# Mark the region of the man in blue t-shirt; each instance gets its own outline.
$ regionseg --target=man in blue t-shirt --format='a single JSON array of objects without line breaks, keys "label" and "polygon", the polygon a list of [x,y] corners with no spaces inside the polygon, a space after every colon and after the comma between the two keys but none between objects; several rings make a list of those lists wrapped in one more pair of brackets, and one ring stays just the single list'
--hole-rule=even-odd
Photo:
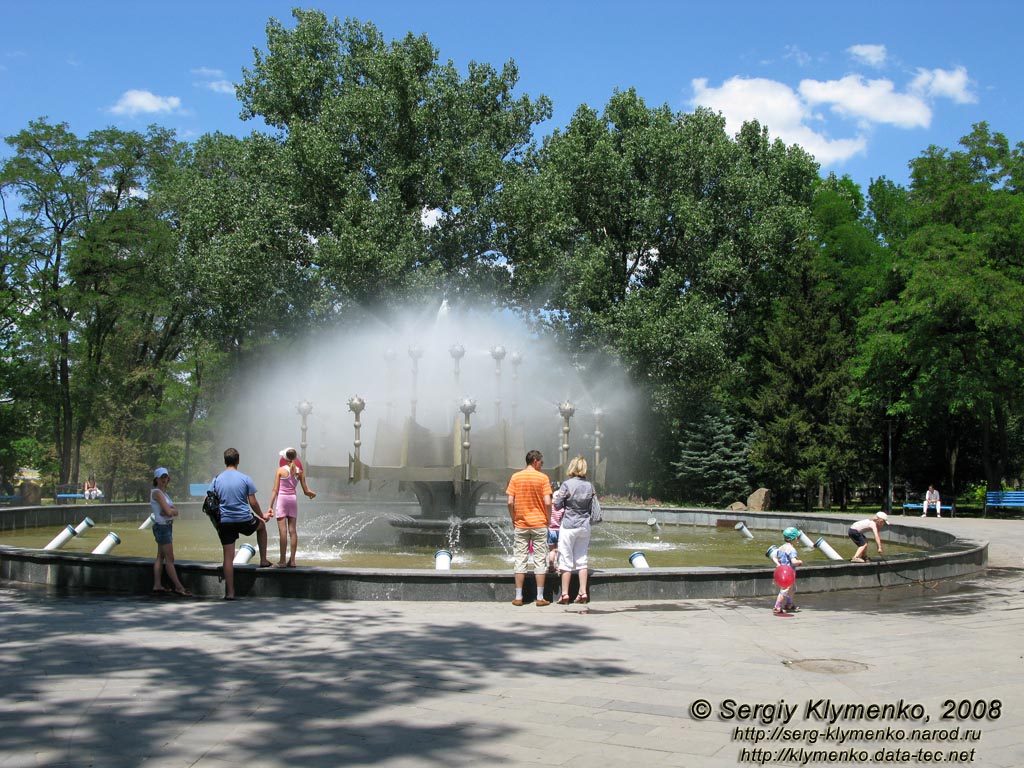
[{"label": "man in blue t-shirt", "polygon": [[218,533],[223,549],[223,570],[225,585],[225,600],[235,600],[233,570],[235,552],[235,543],[240,535],[256,534],[260,557],[260,568],[269,567],[273,564],[267,559],[267,532],[265,522],[272,513],[264,515],[256,496],[256,486],[250,477],[238,471],[239,453],[234,447],[224,451],[225,471],[216,477],[211,484],[220,499],[220,522]]}]

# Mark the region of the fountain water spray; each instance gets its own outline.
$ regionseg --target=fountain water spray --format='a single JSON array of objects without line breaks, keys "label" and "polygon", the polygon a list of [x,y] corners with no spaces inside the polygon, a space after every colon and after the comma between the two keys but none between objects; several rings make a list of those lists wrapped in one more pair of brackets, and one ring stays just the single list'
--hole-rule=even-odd
[{"label": "fountain water spray", "polygon": [[[359,497],[365,493],[414,494],[420,505],[420,519],[436,521],[438,537],[447,531],[449,515],[472,522],[479,502],[489,494],[500,497],[512,473],[521,469],[527,449],[540,449],[549,459],[545,470],[552,482],[559,482],[570,457],[569,430],[576,412],[594,423],[589,478],[603,492],[607,460],[606,424],[610,415],[628,422],[635,405],[624,374],[605,359],[591,371],[578,355],[568,356],[514,312],[451,306],[439,313],[435,304],[431,312],[414,310],[403,316],[368,314],[363,321],[282,347],[279,358],[261,360],[259,375],[234,397],[236,405],[224,420],[239,425],[221,444],[238,445],[251,475],[284,445],[303,445],[305,474],[325,489],[325,500],[332,490]],[[467,414],[461,404],[493,402],[495,423],[481,421],[480,406]],[[294,392],[301,383],[300,402],[282,403],[281,392]],[[392,419],[392,409],[405,398],[410,410]],[[502,379],[502,361],[509,363],[513,383]],[[395,350],[408,350],[410,365],[403,365]],[[342,435],[350,424],[356,434],[351,442]],[[561,431],[554,448],[552,440],[556,418]],[[347,482],[360,487],[345,491],[335,484]],[[307,445],[310,428],[318,437]],[[578,446],[576,452],[591,451],[588,445]]]}]

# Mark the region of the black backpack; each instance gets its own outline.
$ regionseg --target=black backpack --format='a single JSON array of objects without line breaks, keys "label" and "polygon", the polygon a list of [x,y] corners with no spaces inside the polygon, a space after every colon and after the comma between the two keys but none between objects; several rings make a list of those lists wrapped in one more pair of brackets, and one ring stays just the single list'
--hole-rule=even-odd
[{"label": "black backpack", "polygon": [[214,489],[209,489],[205,500],[203,504],[203,512],[207,515],[214,527],[219,531],[220,521],[220,499],[217,493]]}]

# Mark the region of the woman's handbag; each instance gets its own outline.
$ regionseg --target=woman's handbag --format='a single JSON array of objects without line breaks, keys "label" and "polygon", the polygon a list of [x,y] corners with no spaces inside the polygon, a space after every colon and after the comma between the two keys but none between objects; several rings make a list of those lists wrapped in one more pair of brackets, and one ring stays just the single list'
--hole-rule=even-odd
[{"label": "woman's handbag", "polygon": [[592,497],[591,506],[590,521],[592,525],[600,523],[603,521],[603,516],[600,504],[596,495]]}]

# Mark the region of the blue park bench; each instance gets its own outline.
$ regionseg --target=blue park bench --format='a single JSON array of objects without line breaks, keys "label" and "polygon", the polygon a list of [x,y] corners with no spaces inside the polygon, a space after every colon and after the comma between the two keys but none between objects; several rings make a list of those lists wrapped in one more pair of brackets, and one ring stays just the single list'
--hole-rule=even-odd
[{"label": "blue park bench", "polygon": [[189,495],[192,497],[196,497],[205,498],[210,485],[209,483],[191,483],[189,486]]},{"label": "blue park bench", "polygon": [[989,508],[1024,508],[1024,491],[999,491],[997,492],[987,492],[985,505],[986,515]]},{"label": "blue park bench", "polygon": [[[923,511],[924,506],[923,503],[907,503],[903,504],[904,515],[909,511],[915,511],[919,513]],[[953,518],[955,511],[955,505],[940,504],[940,508],[943,513],[949,513],[948,516]],[[934,508],[934,504],[930,504],[928,508],[932,509]]]},{"label": "blue park bench", "polygon": [[85,494],[77,491],[79,484],[60,484],[55,486],[55,499],[57,503],[69,500],[74,503],[79,499],[85,499]]},{"label": "blue park bench", "polygon": [[21,495],[10,495],[4,494],[0,496],[0,503],[8,504],[12,503],[16,505],[20,503],[22,498]]}]

